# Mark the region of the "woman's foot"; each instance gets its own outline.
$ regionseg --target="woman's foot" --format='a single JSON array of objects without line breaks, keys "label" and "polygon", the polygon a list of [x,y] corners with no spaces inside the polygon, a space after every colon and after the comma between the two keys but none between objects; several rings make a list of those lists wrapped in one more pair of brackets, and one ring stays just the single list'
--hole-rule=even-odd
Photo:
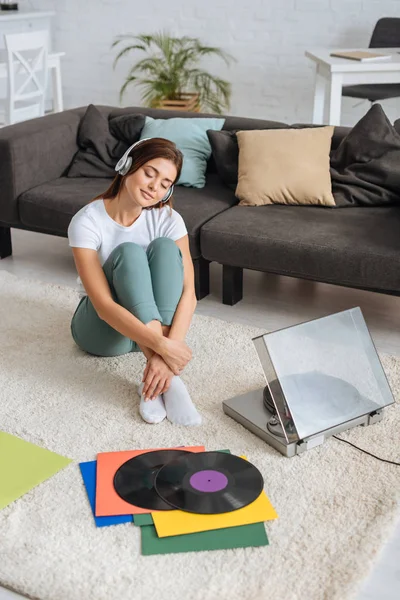
[{"label": "woman's foot", "polygon": [[201,425],[202,419],[191,399],[188,391],[184,383],[179,376],[174,376],[171,381],[169,389],[162,395],[166,411],[166,415],[169,421],[176,424],[189,426],[194,425]]},{"label": "woman's foot", "polygon": [[159,423],[164,420],[167,415],[163,400],[160,394],[153,400],[146,401],[142,393],[144,384],[143,383],[138,386],[138,392],[140,396],[140,404],[139,411],[141,416],[147,423],[154,424]]}]

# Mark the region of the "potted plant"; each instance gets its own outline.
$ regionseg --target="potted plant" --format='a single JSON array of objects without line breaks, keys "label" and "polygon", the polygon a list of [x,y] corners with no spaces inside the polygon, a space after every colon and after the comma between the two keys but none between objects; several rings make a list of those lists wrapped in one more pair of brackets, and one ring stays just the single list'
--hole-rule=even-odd
[{"label": "potted plant", "polygon": [[135,83],[143,88],[142,99],[145,105],[152,107],[196,111],[207,107],[212,112],[220,114],[229,107],[231,91],[230,83],[201,69],[199,65],[202,57],[212,55],[220,57],[228,66],[234,58],[217,47],[204,46],[199,39],[186,36],[179,38],[171,36],[167,33],[162,32],[151,35],[119,35],[112,44],[112,49],[124,42],[127,44],[117,55],[114,61],[114,68],[119,60],[131,52],[139,50],[148,54],[132,66],[120,91],[120,101],[130,83]]}]

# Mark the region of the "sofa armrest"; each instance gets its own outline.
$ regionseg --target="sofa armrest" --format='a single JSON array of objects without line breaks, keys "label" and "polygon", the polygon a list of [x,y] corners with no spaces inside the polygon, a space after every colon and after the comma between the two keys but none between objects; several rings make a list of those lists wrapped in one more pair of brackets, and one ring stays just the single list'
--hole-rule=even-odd
[{"label": "sofa armrest", "polygon": [[0,224],[12,226],[20,223],[17,200],[22,193],[34,187],[58,178],[65,172],[78,148],[77,143],[77,133],[82,110],[74,109],[11,125],[0,129]]}]

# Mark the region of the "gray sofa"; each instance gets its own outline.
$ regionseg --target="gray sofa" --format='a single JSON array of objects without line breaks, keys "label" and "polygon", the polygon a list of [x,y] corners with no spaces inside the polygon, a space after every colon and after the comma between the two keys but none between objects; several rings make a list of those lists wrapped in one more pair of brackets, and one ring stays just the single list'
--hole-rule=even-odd
[{"label": "gray sofa", "polygon": [[[187,226],[195,272],[196,293],[199,300],[209,293],[209,262],[215,261],[223,265],[223,303],[233,305],[243,297],[243,268],[400,295],[400,207],[359,207],[332,209],[309,206],[289,206],[273,205],[258,207],[239,206],[233,191],[220,180],[212,157],[208,164],[205,188],[197,189],[177,186],[174,195],[174,207],[183,217]],[[77,133],[80,120],[87,108],[83,107],[6,127],[0,130],[0,258],[12,255],[10,227],[62,236],[66,236],[69,223],[73,215],[92,198],[108,188],[109,179],[100,178],[72,178],[64,176],[77,150]],[[97,106],[108,117],[138,112],[158,118],[215,116],[132,107],[125,109]],[[227,116],[223,130],[266,129],[279,126],[276,122]],[[332,149],[336,148],[349,129],[336,127],[332,141]]]}]

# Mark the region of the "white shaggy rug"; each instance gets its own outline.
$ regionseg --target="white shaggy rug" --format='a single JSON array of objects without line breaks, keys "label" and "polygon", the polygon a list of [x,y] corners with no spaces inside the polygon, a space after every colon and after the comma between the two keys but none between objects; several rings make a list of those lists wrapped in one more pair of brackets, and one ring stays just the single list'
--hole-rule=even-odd
[{"label": "white shaggy rug", "polygon": [[[205,420],[200,428],[177,427],[166,421],[153,427],[144,423],[139,416],[136,390],[144,365],[143,355],[133,354],[117,358],[99,358],[86,355],[74,345],[69,332],[70,319],[78,300],[75,290],[20,279],[0,271],[0,429],[74,459],[69,466],[0,512],[0,584],[40,600],[119,600],[123,598],[173,600],[244,600],[273,599],[342,600],[355,597],[360,583],[366,577],[381,546],[393,528],[400,491],[399,467],[382,463],[334,439],[298,457],[286,459],[222,412],[221,400],[263,385],[264,381],[251,338],[265,331],[195,315],[188,338],[194,357],[182,376]],[[266,525],[270,547],[141,557],[139,529],[128,523],[99,529],[95,528],[77,462],[94,460],[98,452],[139,448],[187,445],[205,444],[207,450],[228,448],[235,454],[244,453],[263,473],[267,492],[280,517]],[[353,429],[344,437],[378,455],[398,461],[400,412],[398,404],[388,409],[384,420],[372,427]],[[400,392],[400,361],[385,355],[382,362],[398,400]]]}]

